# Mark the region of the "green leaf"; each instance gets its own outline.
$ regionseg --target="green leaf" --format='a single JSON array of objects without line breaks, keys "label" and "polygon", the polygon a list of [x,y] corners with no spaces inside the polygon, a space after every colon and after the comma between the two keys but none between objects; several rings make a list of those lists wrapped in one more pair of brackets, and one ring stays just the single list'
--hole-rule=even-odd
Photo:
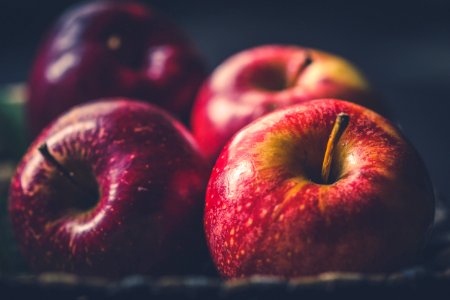
[{"label": "green leaf", "polygon": [[14,84],[0,87],[0,161],[7,159],[19,160],[26,150],[27,142],[26,134],[25,115],[26,88],[24,84]]}]

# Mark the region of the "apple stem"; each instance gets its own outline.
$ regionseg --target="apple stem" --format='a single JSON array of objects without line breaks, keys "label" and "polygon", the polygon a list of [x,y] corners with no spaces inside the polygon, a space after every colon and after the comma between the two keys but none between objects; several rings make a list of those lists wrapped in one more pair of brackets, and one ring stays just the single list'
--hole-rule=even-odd
[{"label": "apple stem", "polygon": [[349,123],[349,115],[344,113],[339,113],[336,118],[333,128],[328,140],[322,166],[322,179],[325,184],[329,183],[329,178],[331,167],[332,161],[337,143],[338,143],[340,138],[347,127]]},{"label": "apple stem", "polygon": [[47,143],[44,143],[38,147],[38,150],[41,154],[46,160],[48,162],[56,168],[60,174],[64,177],[74,186],[81,192],[87,196],[97,202],[98,197],[97,192],[86,186],[82,184],[75,178],[74,173],[68,170],[51,154],[49,149]]},{"label": "apple stem", "polygon": [[295,83],[300,75],[313,61],[313,60],[309,51],[305,53],[305,58],[303,62],[298,69],[294,75],[291,79],[288,85],[289,87],[295,85]]}]

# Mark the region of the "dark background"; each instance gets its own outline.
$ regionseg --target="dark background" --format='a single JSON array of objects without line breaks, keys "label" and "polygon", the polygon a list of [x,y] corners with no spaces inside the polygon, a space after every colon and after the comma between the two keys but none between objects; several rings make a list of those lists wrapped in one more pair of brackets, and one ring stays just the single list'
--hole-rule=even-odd
[{"label": "dark background", "polygon": [[[341,55],[352,61],[363,70],[383,97],[395,120],[423,156],[439,193],[450,199],[450,125],[450,0],[407,1],[381,0],[375,2],[357,1],[269,1],[255,0],[239,1],[187,0],[172,1],[156,0],[147,2],[179,24],[192,38],[207,60],[211,70],[231,54],[252,46],[269,43],[295,44],[317,48]],[[25,81],[38,43],[46,29],[64,9],[79,1],[71,0],[44,0],[40,1],[0,0],[0,84]]]}]

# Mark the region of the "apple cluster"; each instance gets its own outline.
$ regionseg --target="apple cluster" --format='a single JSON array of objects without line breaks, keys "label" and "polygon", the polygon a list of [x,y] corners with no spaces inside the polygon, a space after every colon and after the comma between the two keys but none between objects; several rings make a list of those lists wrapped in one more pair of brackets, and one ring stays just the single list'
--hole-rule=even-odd
[{"label": "apple cluster", "polygon": [[34,140],[19,164],[11,183],[9,198],[9,215],[21,250],[35,272],[59,271],[116,278],[131,274],[164,275],[199,273],[210,258],[223,278],[245,277],[257,274],[290,277],[318,274],[329,271],[356,272],[391,272],[417,263],[434,218],[434,197],[426,169],[419,155],[396,127],[383,116],[386,112],[362,73],[344,58],[318,50],[291,45],[264,45],[237,53],[218,66],[208,77],[202,58],[183,32],[174,24],[150,8],[133,1],[92,1],[73,8],[63,15],[45,37],[37,54],[28,84],[27,118],[30,135]]}]

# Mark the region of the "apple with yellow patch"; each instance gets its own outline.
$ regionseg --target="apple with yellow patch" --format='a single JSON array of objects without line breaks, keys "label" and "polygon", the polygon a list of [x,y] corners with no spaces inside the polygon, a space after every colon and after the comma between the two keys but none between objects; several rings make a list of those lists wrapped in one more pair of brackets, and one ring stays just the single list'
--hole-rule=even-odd
[{"label": "apple with yellow patch", "polygon": [[258,274],[291,277],[317,274],[328,271],[361,272],[391,272],[414,264],[419,257],[434,217],[434,196],[426,169],[416,150],[389,121],[369,109],[349,102],[329,99],[322,99],[293,106],[264,116],[238,132],[223,149],[214,167],[207,189],[204,224],[210,251],[220,274],[227,279]]},{"label": "apple with yellow patch", "polygon": [[293,46],[267,45],[246,50],[233,56],[220,65],[203,85],[195,101],[191,119],[191,126],[195,137],[204,153],[209,157],[210,161],[214,161],[225,144],[234,133],[255,119],[276,109],[320,98],[340,98],[355,102],[380,112],[384,111],[379,102],[375,100],[374,94],[364,76],[356,67],[346,60],[335,55],[317,50]]}]

